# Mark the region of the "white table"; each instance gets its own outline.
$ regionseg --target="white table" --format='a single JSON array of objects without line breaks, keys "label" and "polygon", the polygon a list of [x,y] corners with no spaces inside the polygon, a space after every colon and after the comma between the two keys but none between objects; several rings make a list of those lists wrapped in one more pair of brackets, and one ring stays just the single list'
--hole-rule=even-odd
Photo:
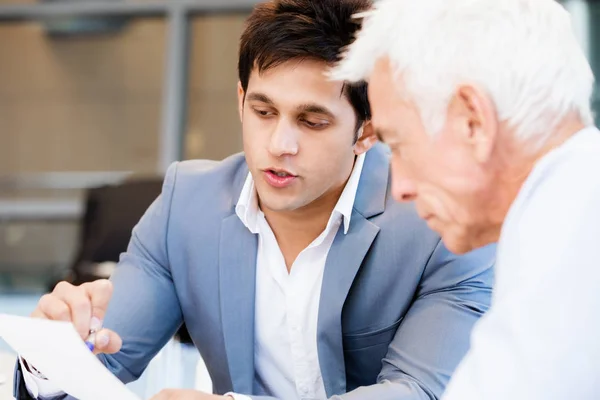
[{"label": "white table", "polygon": [[[13,376],[16,359],[16,355],[8,345],[0,338],[0,375],[2,375],[0,380],[5,379],[4,383],[0,385],[0,400],[10,400],[14,399],[12,394],[13,388]],[[4,293],[0,295],[0,313],[4,313],[23,316],[29,315],[36,305],[41,295],[40,293],[8,295]]]},{"label": "white table", "polygon": [[13,399],[12,388],[13,390],[13,374],[16,360],[16,356],[13,354],[4,352],[0,352],[0,399],[5,400]]}]

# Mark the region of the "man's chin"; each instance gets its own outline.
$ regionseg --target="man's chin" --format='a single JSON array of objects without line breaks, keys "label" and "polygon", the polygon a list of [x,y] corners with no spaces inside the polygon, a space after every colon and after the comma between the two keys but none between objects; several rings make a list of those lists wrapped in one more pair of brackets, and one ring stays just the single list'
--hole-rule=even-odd
[{"label": "man's chin", "polygon": [[465,237],[461,236],[454,235],[450,233],[446,232],[439,232],[441,236],[443,243],[448,250],[454,254],[461,255],[469,252],[475,249],[471,242],[466,239]]},{"label": "man's chin", "polygon": [[279,199],[268,199],[265,201],[261,199],[261,207],[263,210],[267,209],[273,212],[291,212],[297,210],[298,208],[293,202],[287,201],[282,201]]}]

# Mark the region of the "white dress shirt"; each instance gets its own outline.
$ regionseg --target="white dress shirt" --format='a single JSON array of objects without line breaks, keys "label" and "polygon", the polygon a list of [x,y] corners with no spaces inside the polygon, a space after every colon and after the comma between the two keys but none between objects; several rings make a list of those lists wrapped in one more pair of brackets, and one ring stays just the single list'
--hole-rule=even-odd
[{"label": "white dress shirt", "polygon": [[600,251],[600,132],[595,128],[586,128],[541,159],[527,179],[510,209],[502,229],[497,256],[495,289],[490,310],[478,323],[472,333],[470,349],[451,380],[443,400],[583,400],[600,398]]},{"label": "white dress shirt", "polygon": [[[236,213],[247,228],[253,233],[258,235],[255,312],[255,376],[259,393],[266,394],[285,400],[300,400],[327,399],[319,365],[317,342],[317,322],[322,280],[327,256],[342,221],[345,235],[349,229],[352,211],[364,160],[364,154],[357,158],[353,171],[331,215],[324,231],[305,249],[296,257],[289,274],[282,253],[271,229],[259,207],[253,180],[249,173],[236,208]],[[236,400],[250,397],[231,394]]]},{"label": "white dress shirt", "polygon": [[[259,392],[284,400],[300,400],[327,399],[319,365],[317,346],[317,326],[320,295],[325,262],[334,239],[343,221],[344,234],[348,232],[355,198],[364,162],[365,154],[358,156],[351,175],[330,217],[325,229],[295,260],[289,274],[282,253],[271,229],[258,205],[257,195],[252,176],[248,175],[236,207],[236,214],[251,232],[258,235],[255,312],[255,376]],[[26,388],[34,398],[54,396],[61,393],[48,381],[35,376],[22,367]],[[246,395],[227,393],[237,400],[250,399]]]}]

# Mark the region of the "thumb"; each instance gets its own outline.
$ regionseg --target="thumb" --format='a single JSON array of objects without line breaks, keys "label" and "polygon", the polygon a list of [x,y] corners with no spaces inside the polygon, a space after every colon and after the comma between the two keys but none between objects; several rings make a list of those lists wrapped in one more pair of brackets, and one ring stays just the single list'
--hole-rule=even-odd
[{"label": "thumb", "polygon": [[119,335],[112,331],[108,329],[103,329],[96,333],[94,348],[94,354],[98,354],[102,353],[107,354],[111,354],[119,352],[122,346],[122,340]]}]

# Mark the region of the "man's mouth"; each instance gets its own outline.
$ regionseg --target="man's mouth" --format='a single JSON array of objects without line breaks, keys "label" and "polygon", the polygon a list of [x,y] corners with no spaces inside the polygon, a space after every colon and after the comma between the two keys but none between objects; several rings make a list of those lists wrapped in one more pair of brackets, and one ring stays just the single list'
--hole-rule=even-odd
[{"label": "man's mouth", "polygon": [[274,168],[265,170],[265,180],[272,186],[276,188],[284,188],[290,186],[295,180],[298,177],[287,170],[275,169]]},{"label": "man's mouth", "polygon": [[279,177],[283,177],[294,176],[286,172],[282,171],[269,170],[269,172],[270,172],[275,175]]},{"label": "man's mouth", "polygon": [[276,176],[281,177],[296,177],[296,175],[289,171],[284,169],[274,168],[271,168],[266,170],[266,172],[268,172]]}]

